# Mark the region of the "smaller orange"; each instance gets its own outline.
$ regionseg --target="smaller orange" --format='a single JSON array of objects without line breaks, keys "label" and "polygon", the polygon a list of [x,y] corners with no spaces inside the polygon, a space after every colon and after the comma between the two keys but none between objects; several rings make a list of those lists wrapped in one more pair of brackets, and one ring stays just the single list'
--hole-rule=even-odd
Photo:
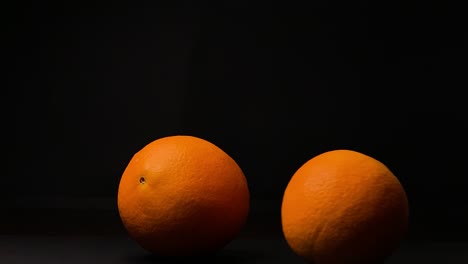
[{"label": "smaller orange", "polygon": [[282,203],[281,216],[284,236],[292,250],[300,256],[314,264],[360,264],[381,263],[396,249],[406,233],[408,225],[408,202],[404,189],[393,173],[381,162],[367,155],[351,150],[336,150],[323,153],[309,160],[298,169],[292,177],[285,190]]},{"label": "smaller orange", "polygon": [[148,251],[161,256],[183,256],[209,253],[220,249],[236,237],[245,224],[249,209],[249,192],[246,178],[238,165],[228,154],[212,143],[198,137],[182,135],[160,138],[146,145],[133,156],[122,175],[118,191],[118,208],[121,219],[130,236],[142,247]]}]

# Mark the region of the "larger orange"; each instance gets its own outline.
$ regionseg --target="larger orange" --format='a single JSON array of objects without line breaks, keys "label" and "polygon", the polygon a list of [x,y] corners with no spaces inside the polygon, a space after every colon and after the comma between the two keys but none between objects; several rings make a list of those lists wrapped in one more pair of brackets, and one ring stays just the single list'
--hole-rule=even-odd
[{"label": "larger orange", "polygon": [[180,256],[202,254],[219,250],[236,237],[245,224],[249,209],[249,192],[246,178],[238,165],[228,154],[212,143],[198,137],[182,135],[160,138],[146,145],[133,156],[122,175],[118,191],[118,207],[120,216],[125,227],[131,237],[142,247],[148,251],[161,256]]},{"label": "larger orange", "polygon": [[308,161],[299,168],[292,177],[285,190],[281,210],[282,224],[284,236],[292,250],[305,259],[316,264],[381,263],[397,248],[404,237],[408,227],[408,204],[407,197],[403,188],[396,176],[381,162],[367,155],[351,150],[333,150],[318,155]]}]

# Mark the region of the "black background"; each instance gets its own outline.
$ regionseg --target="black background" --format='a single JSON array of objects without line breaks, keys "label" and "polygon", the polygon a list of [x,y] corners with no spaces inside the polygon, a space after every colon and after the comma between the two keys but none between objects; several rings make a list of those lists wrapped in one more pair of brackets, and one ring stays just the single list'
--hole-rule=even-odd
[{"label": "black background", "polygon": [[447,1],[394,1],[379,4],[369,1],[342,3],[327,1],[301,6],[290,4],[244,4],[237,1],[216,6],[175,5],[170,7],[121,4],[85,6],[78,4],[57,5],[44,3],[24,4],[5,10],[9,13],[5,40],[7,85],[3,95],[3,148],[8,160],[0,183],[1,207],[12,209],[26,209],[20,215],[40,218],[40,208],[58,206],[96,209],[100,201],[107,201],[107,209],[116,210],[115,199],[121,174],[133,154],[152,140],[173,134],[188,134],[204,138],[218,145],[234,158],[245,172],[253,200],[270,205],[276,216],[271,221],[277,224],[280,200],[286,184],[296,169],[313,156],[328,150],[344,148],[357,150],[381,160],[395,173],[407,191],[411,209],[411,229],[415,238],[431,238],[466,239],[468,218],[466,148],[467,120],[464,112],[466,81],[466,30],[462,27],[463,9]]}]

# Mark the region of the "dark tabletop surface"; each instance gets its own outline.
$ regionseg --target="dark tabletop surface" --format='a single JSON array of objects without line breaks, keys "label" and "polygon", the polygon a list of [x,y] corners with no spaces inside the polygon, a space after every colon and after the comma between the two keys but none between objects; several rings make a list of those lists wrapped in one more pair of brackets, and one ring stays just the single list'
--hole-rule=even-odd
[{"label": "dark tabletop surface", "polygon": [[[196,261],[195,259],[183,260],[176,262],[157,258],[150,255],[135,244],[132,240],[125,236],[116,236],[108,235],[104,236],[90,235],[62,235],[58,236],[44,235],[0,235],[0,262],[13,264],[20,263],[113,263],[184,263]],[[210,257],[196,259],[206,263],[306,263],[293,254],[282,239],[252,238],[239,238],[233,241],[217,254]],[[464,243],[434,242],[422,242],[416,243],[404,242],[399,249],[385,263],[391,264],[406,263],[468,263],[468,244]]]},{"label": "dark tabletop surface", "polygon": [[[169,261],[151,256],[128,237],[116,210],[93,209],[25,208],[21,209],[7,209],[2,211],[0,219],[0,264],[33,263],[114,263],[169,263]],[[282,236],[278,211],[262,211],[254,207],[247,223],[241,234],[216,255],[199,259],[206,263],[306,263],[291,251]],[[413,227],[414,232],[403,241],[400,247],[385,263],[391,264],[416,263],[435,263],[439,264],[460,263],[468,263],[468,241],[464,239],[453,239],[449,236],[429,234],[425,236],[424,228]],[[175,263],[189,263],[195,261],[185,259]]]}]

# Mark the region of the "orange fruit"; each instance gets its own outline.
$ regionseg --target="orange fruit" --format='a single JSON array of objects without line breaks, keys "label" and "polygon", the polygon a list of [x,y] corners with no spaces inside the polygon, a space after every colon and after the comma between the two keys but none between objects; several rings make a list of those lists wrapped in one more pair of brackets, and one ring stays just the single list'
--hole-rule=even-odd
[{"label": "orange fruit", "polygon": [[309,160],[294,173],[284,192],[281,209],[281,218],[284,237],[292,250],[298,255],[315,264],[381,263],[397,249],[408,228],[408,218],[409,214],[407,196],[400,182],[390,170],[384,164],[369,156],[352,150],[333,150],[318,155]]},{"label": "orange fruit", "polygon": [[243,227],[247,219],[249,208],[249,192],[247,182],[242,170],[230,156],[214,144],[194,136],[177,135],[160,138],[146,145],[132,157],[121,177],[118,190],[118,210],[123,224],[129,235],[143,248],[152,253],[162,256],[182,256],[204,254],[219,250],[236,237]]}]

